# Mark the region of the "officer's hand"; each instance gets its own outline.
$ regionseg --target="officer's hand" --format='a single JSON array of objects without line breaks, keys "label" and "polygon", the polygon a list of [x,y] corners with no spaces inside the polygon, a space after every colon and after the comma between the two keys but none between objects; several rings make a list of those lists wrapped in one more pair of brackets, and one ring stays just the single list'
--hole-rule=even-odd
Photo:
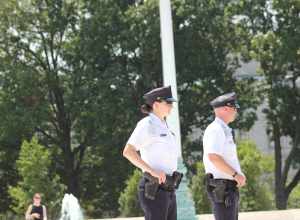
[{"label": "officer's hand", "polygon": [[238,174],[237,174],[234,179],[235,179],[235,180],[237,183],[237,187],[241,187],[245,185],[246,183],[246,177],[244,175]]},{"label": "officer's hand", "polygon": [[159,184],[164,183],[166,180],[166,174],[164,172],[160,171],[156,172],[153,172],[151,175],[157,178],[158,178],[159,182]]}]

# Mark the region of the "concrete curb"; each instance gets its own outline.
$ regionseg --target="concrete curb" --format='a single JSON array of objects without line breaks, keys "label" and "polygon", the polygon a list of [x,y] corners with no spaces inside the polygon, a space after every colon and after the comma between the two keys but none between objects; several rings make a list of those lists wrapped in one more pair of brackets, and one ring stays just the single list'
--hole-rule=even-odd
[{"label": "concrete curb", "polygon": [[[247,212],[243,212],[239,213],[239,220],[289,220],[300,220],[300,209],[292,209],[288,210],[279,210],[267,211]],[[214,217],[210,214],[205,214],[203,215],[197,215],[198,219],[201,220],[214,220]],[[132,218],[122,218],[102,219],[105,220],[144,220],[144,217],[136,217]],[[101,219],[96,219],[99,220]]]}]

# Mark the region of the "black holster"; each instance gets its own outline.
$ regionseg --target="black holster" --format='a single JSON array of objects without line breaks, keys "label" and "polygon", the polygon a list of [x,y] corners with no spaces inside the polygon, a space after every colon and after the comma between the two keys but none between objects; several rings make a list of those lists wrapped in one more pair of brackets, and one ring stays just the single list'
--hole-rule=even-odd
[{"label": "black holster", "polygon": [[145,184],[145,196],[147,199],[154,200],[159,187],[159,183],[157,178],[152,176],[152,175],[147,172],[144,173],[144,178],[146,179]]},{"label": "black holster", "polygon": [[225,203],[226,208],[227,207],[231,206],[232,202],[232,194],[236,189],[237,191],[236,184],[234,181],[221,179],[214,179],[212,174],[206,174],[205,179],[206,186],[208,191],[211,192],[213,201],[217,203]]},{"label": "black holster", "polygon": [[144,178],[146,179],[145,186],[145,197],[149,199],[154,200],[157,192],[159,188],[163,190],[171,192],[175,191],[179,187],[183,174],[176,171],[171,175],[173,176],[167,175],[166,174],[166,179],[165,183],[161,184],[160,185],[157,178],[152,176],[150,173],[146,172],[144,174]]},{"label": "black holster", "polygon": [[176,171],[174,172],[173,172],[172,176],[168,175],[167,174],[165,183],[161,184],[160,186],[163,190],[170,191],[175,191],[179,187],[181,180],[183,176],[183,174]]}]

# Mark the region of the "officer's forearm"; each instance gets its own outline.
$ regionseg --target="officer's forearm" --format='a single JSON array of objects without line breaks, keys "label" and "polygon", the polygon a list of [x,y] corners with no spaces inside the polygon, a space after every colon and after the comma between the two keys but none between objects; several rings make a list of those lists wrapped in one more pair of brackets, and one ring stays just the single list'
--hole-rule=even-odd
[{"label": "officer's forearm", "polygon": [[210,153],[212,154],[208,154],[208,156],[209,160],[213,163],[216,168],[221,171],[226,173],[227,174],[231,176],[236,172],[222,157],[217,154],[216,154]]},{"label": "officer's forearm", "polygon": [[154,172],[152,168],[146,163],[144,162],[140,156],[136,151],[133,145],[127,144],[124,149],[123,152],[123,156],[126,158],[133,164],[137,167],[151,174]]}]

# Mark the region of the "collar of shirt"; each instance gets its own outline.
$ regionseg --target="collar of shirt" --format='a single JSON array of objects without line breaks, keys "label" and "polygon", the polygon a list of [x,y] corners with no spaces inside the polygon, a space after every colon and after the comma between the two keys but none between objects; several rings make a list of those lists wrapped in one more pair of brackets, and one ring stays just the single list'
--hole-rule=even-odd
[{"label": "collar of shirt", "polygon": [[215,120],[217,123],[221,125],[224,131],[226,136],[232,135],[232,129],[221,119],[217,117],[216,116]]},{"label": "collar of shirt", "polygon": [[152,122],[157,125],[162,127],[166,128],[167,126],[166,122],[161,120],[160,118],[153,113],[150,113],[149,115]]}]

